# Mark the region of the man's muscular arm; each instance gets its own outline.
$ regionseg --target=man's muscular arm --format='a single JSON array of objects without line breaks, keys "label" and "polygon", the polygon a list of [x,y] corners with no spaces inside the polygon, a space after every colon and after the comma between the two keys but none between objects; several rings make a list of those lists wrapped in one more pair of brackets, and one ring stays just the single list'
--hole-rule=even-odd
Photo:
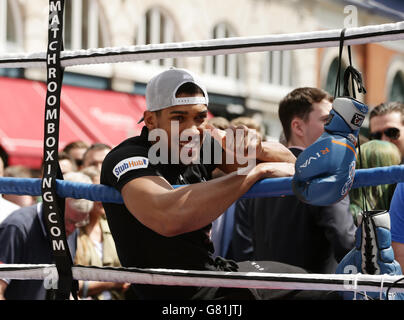
[{"label": "man's muscular arm", "polygon": [[121,191],[124,202],[129,211],[144,225],[158,233],[165,236],[173,236],[197,230],[204,227],[213,221],[221,214],[236,200],[249,190],[254,183],[263,178],[289,176],[294,175],[294,168],[292,164],[284,163],[260,163],[245,175],[238,175],[234,172],[222,177],[201,183],[193,184],[175,189],[163,178],[158,176],[147,176],[134,179],[127,183]]},{"label": "man's muscular arm", "polygon": [[281,162],[294,163],[296,162],[296,158],[290,150],[286,147],[280,143],[275,141],[264,141],[260,144],[262,144],[261,153],[257,155],[257,160],[264,162]]}]

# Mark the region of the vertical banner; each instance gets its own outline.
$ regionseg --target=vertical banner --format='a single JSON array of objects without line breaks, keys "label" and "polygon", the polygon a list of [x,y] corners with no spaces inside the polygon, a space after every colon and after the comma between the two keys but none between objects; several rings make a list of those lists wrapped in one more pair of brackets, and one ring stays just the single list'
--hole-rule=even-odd
[{"label": "vertical banner", "polygon": [[56,291],[48,291],[47,298],[61,300],[69,299],[71,291],[75,297],[77,290],[77,282],[74,282],[72,276],[72,260],[67,241],[65,229],[64,217],[65,201],[56,194],[56,179],[63,179],[58,162],[59,134],[60,100],[61,91],[63,76],[63,70],[60,65],[60,53],[63,49],[63,18],[64,0],[49,0],[49,22],[47,56],[47,90],[45,108],[44,135],[44,162],[42,183],[41,187],[43,203],[43,214],[53,256],[58,272],[58,280]]}]

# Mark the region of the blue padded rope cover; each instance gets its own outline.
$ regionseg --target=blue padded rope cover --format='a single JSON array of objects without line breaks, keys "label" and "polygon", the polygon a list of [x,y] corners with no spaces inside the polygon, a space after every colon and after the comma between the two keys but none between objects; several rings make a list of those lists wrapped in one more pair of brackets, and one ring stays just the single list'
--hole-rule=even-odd
[{"label": "blue padded rope cover", "polygon": [[[82,198],[94,201],[101,201],[111,203],[124,203],[120,194],[116,189],[108,186],[80,183],[62,180],[57,180],[57,194],[62,197],[78,198]],[[365,186],[371,186],[385,184],[391,184],[404,182],[404,165],[393,166],[367,169],[360,169],[356,170],[353,188],[357,188]],[[247,192],[241,198],[272,197],[287,195],[294,195],[291,186],[292,177],[278,178],[265,179],[258,182]],[[37,196],[41,195],[41,179],[27,178],[18,178],[2,177],[0,180],[0,194],[13,194]],[[184,186],[174,186],[175,188]]]}]

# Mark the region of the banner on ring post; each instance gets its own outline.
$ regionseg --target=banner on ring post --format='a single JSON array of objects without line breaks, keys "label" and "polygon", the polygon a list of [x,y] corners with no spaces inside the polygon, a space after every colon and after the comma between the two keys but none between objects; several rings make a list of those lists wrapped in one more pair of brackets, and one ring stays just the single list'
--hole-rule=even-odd
[{"label": "banner on ring post", "polygon": [[58,277],[57,286],[51,288],[47,288],[47,299],[51,299],[64,300],[69,299],[71,291],[75,299],[78,288],[77,282],[73,280],[71,267],[73,263],[67,242],[64,219],[65,200],[57,195],[56,188],[56,179],[63,179],[58,160],[59,134],[60,99],[63,76],[63,70],[60,64],[60,53],[63,49],[63,20],[64,0],[49,0],[49,23],[47,57],[47,90],[45,108],[44,135],[44,157],[43,176],[41,188],[43,202],[42,209],[48,236],[52,251],[52,255],[58,271]]}]

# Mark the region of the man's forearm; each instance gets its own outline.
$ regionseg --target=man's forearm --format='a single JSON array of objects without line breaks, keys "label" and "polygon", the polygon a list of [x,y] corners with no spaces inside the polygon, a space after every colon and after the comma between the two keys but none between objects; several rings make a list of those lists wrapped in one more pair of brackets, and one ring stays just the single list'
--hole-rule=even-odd
[{"label": "man's forearm", "polygon": [[254,178],[238,175],[235,171],[229,175],[212,180],[205,183],[192,184],[185,187],[179,188],[167,194],[159,200],[162,209],[165,208],[166,216],[169,220],[166,226],[174,227],[170,232],[172,236],[197,230],[209,224],[222,214],[227,208],[243,194],[249,190],[256,180]]},{"label": "man's forearm", "polygon": [[271,141],[262,141],[262,147],[260,151],[257,155],[257,160],[264,162],[284,162],[295,163],[296,158],[290,150],[279,142]]},{"label": "man's forearm", "polygon": [[291,175],[294,170],[293,164],[277,163],[262,163],[253,168],[247,175],[239,175],[235,172],[223,177],[222,177],[202,183],[194,184],[165,193],[163,197],[159,197],[160,207],[166,220],[166,226],[172,227],[172,235],[176,235],[197,230],[207,225],[219,217],[232,203],[238,199],[245,193],[260,179],[270,177],[275,177]]},{"label": "man's forearm", "polygon": [[129,210],[138,220],[151,229],[165,236],[173,236],[193,231],[202,228],[212,222],[221,214],[236,200],[250,188],[261,176],[265,171],[266,165],[262,164],[254,167],[248,175],[238,175],[234,172],[222,177],[205,182],[198,183],[174,189],[161,177],[148,177],[136,179],[128,183],[122,190],[122,195],[126,206]]},{"label": "man's forearm", "polygon": [[[229,157],[224,150],[224,152],[221,159],[226,159],[218,168],[224,172],[229,173],[235,171],[240,168],[247,167],[254,165],[258,163],[267,162],[282,162],[286,163],[295,164],[296,158],[293,154],[288,148],[281,144],[277,142],[273,141],[266,141],[261,143],[261,147],[257,150],[256,148],[254,153],[248,156],[242,155],[238,155],[231,153]],[[230,160],[230,164],[226,163],[228,157]],[[240,163],[239,160],[243,160]]]},{"label": "man's forearm", "polygon": [[250,189],[258,180],[266,178],[292,176],[294,172],[294,164],[283,162],[268,163],[264,162],[250,168],[243,175],[233,172],[225,176],[208,181],[185,186],[174,189],[164,178],[157,176],[147,176],[134,179],[126,184],[122,189],[121,193],[126,207],[142,224],[164,236],[170,237],[200,229],[208,225],[218,217],[235,201]]}]

